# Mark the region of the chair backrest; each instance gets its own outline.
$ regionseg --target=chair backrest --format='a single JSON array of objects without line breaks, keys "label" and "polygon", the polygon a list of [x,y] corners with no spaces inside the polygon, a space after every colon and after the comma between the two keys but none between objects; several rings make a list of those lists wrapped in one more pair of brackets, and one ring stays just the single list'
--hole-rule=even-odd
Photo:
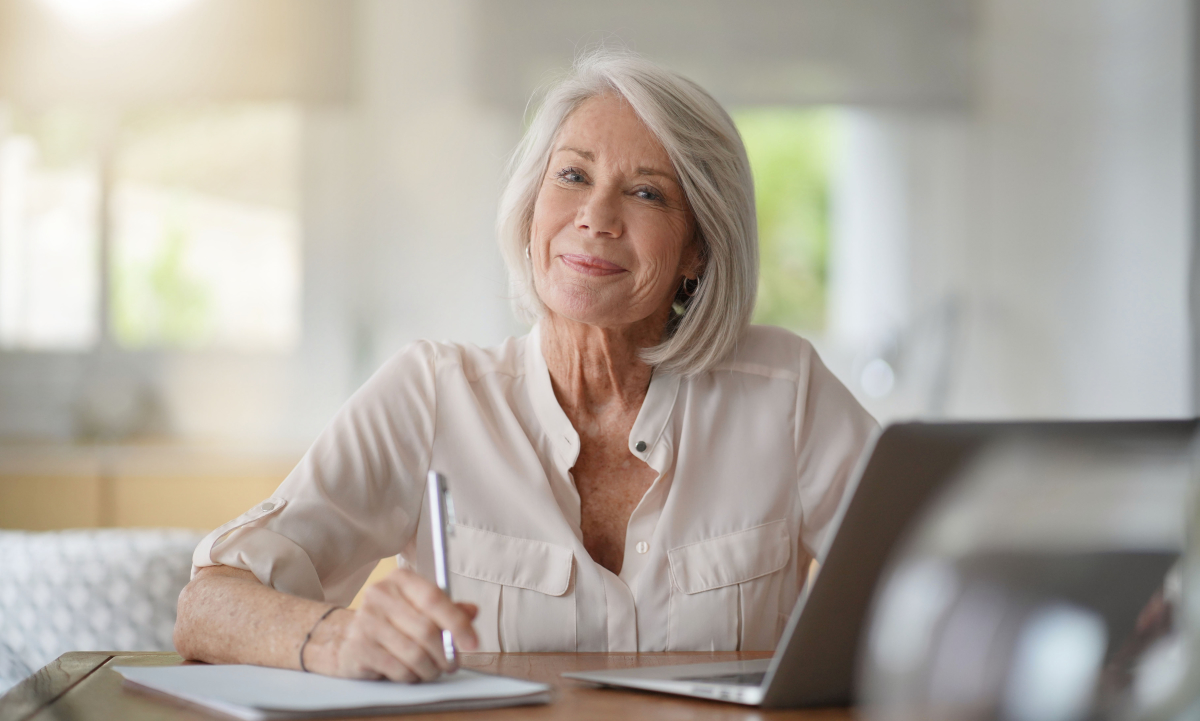
[{"label": "chair backrest", "polygon": [[204,533],[181,529],[90,529],[48,532],[0,531],[0,656],[0,692],[65,652],[101,650],[173,651],[172,637],[178,595],[189,579],[192,552]]}]

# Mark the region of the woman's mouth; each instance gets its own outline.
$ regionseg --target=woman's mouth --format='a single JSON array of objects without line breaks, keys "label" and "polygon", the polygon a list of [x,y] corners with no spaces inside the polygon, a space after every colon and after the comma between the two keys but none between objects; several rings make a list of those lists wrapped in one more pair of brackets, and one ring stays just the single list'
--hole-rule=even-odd
[{"label": "woman's mouth", "polygon": [[593,276],[606,276],[625,272],[627,270],[615,264],[597,257],[584,254],[563,254],[559,257],[567,266],[580,273]]}]

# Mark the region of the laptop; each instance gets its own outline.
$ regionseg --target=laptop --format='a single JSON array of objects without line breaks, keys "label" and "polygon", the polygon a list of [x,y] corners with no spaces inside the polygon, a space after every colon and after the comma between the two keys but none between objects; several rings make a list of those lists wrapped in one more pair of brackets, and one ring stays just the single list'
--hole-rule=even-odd
[{"label": "laptop", "polygon": [[966,423],[904,423],[892,425],[877,435],[856,470],[839,513],[840,520],[817,577],[799,597],[772,659],[568,673],[564,677],[610,686],[704,698],[767,708],[845,706],[854,703],[856,663],[873,594],[893,550],[930,502],[985,448],[996,442],[1028,438],[1044,443],[1104,448],[1122,446],[1190,459],[1200,420],[1141,421]]}]

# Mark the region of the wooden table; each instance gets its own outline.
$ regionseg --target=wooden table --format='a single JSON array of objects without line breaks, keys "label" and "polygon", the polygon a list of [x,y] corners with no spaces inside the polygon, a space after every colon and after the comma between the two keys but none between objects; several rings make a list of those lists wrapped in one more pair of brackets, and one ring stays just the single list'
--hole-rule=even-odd
[{"label": "wooden table", "polygon": [[[854,717],[848,709],[765,711],[730,704],[631,691],[597,688],[585,683],[559,677],[565,671],[608,669],[681,663],[698,663],[763,658],[770,654],[721,652],[717,653],[594,654],[463,654],[463,665],[473,669],[546,683],[554,687],[554,700],[548,705],[466,712],[455,712],[387,717],[411,721],[430,720],[447,721],[460,717],[489,721],[500,719],[618,719],[622,721],[645,718],[666,721],[677,719],[719,720],[788,719],[847,721]],[[125,721],[197,721],[223,717],[169,698],[126,689],[113,665],[163,666],[183,663],[179,655],[166,653],[78,652],[65,654],[0,698],[0,721],[86,721],[94,719]]]}]

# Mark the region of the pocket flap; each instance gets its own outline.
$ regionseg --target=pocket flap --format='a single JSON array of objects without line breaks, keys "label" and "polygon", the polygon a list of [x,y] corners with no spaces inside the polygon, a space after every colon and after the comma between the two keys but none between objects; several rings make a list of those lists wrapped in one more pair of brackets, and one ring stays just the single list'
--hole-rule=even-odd
[{"label": "pocket flap", "polygon": [[692,594],[747,581],[782,569],[790,559],[790,538],[785,520],[779,520],[752,528],[700,541],[670,550],[668,556],[674,581],[685,594]]},{"label": "pocket flap", "polygon": [[546,542],[509,536],[461,525],[454,525],[450,540],[449,567],[451,572],[474,579],[532,590],[552,596],[560,596],[568,591],[573,561],[573,551],[569,548]]}]

